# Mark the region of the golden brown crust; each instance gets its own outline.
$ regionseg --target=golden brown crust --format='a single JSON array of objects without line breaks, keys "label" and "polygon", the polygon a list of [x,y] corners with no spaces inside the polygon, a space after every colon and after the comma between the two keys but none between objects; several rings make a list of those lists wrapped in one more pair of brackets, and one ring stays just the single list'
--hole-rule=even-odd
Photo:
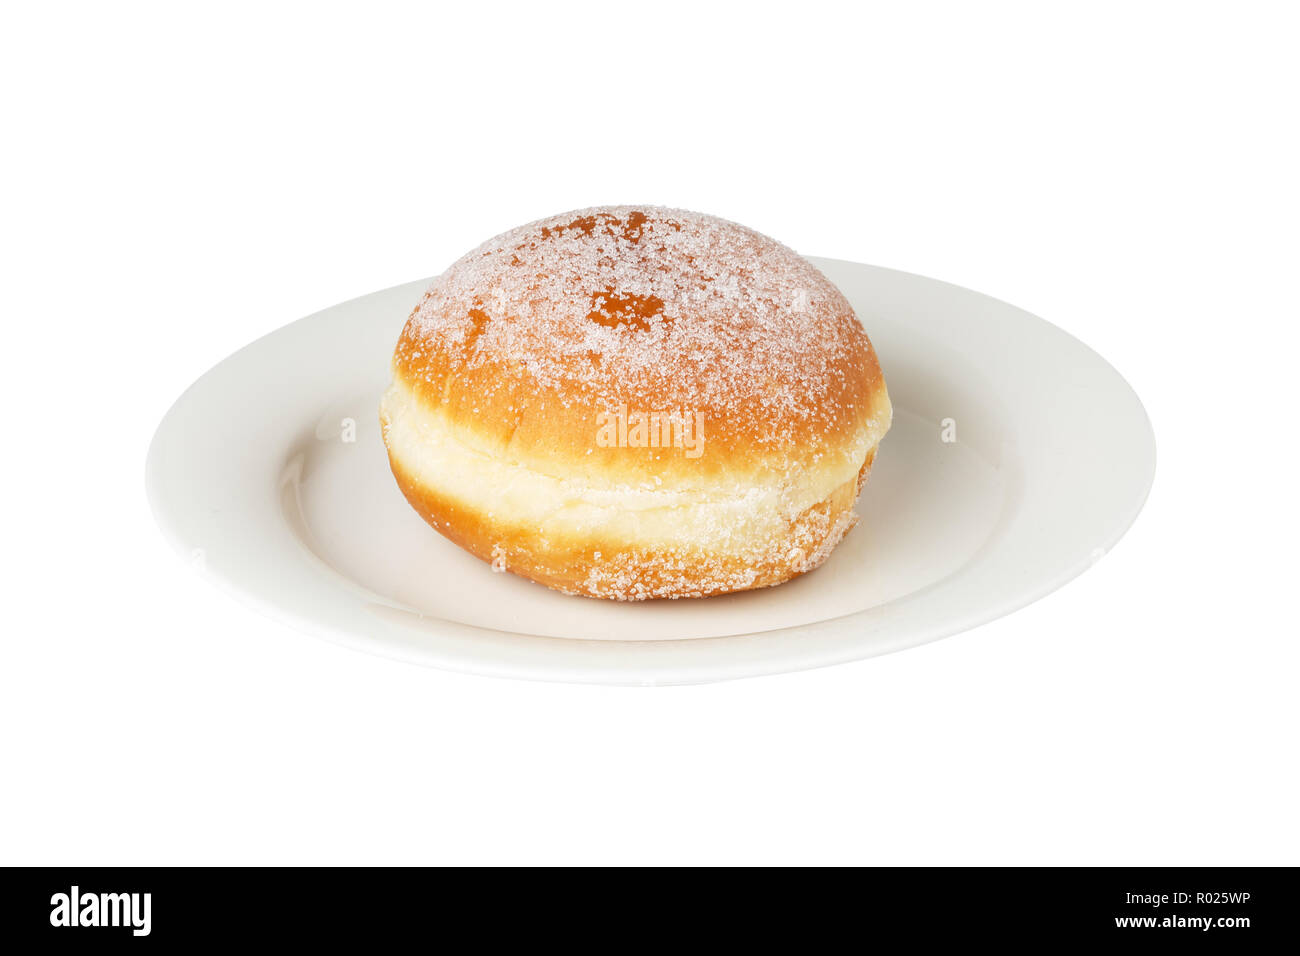
[{"label": "golden brown crust", "polygon": [[[877,357],[846,299],[818,270],[787,247],[734,223],[682,211],[617,207],[562,215],[514,230],[467,255],[437,280],[413,312],[394,351],[394,374],[490,453],[502,453],[544,472],[558,460],[596,479],[706,481],[721,471],[757,478],[774,467],[795,468],[834,451],[880,417],[887,398]],[[684,409],[703,418],[707,453],[680,470],[661,448],[603,447],[596,442],[595,418],[623,407],[648,411]],[[643,293],[617,292],[622,283]]]}]

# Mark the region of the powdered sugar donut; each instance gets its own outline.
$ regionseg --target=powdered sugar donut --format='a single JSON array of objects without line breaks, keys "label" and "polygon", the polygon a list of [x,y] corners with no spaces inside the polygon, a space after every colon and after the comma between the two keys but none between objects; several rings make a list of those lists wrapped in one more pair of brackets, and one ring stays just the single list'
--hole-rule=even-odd
[{"label": "powdered sugar donut", "polygon": [[381,421],[393,473],[408,502],[439,532],[490,564],[568,593],[625,600],[711,595],[777,584],[817,567],[858,519],[852,509],[892,417],[889,398],[875,352],[847,300],[815,267],[788,248],[746,227],[699,213],[647,206],[616,206],[574,211],[516,228],[469,252],[435,280],[408,320],[393,356],[393,383],[382,400]]}]

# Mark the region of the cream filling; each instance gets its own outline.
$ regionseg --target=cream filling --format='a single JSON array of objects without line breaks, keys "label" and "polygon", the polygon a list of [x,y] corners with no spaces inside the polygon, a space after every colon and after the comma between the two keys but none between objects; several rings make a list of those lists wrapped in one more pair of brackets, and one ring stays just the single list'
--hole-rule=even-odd
[{"label": "cream filling", "polygon": [[792,519],[856,477],[873,445],[866,431],[852,450],[800,471],[787,481],[760,486],[747,482],[714,482],[707,491],[595,484],[585,479],[572,479],[539,472],[520,463],[485,454],[456,433],[461,429],[421,402],[400,379],[389,388],[380,406],[388,450],[418,484],[505,525],[532,529],[543,538],[598,537],[646,547],[690,547],[745,553],[785,532]]}]

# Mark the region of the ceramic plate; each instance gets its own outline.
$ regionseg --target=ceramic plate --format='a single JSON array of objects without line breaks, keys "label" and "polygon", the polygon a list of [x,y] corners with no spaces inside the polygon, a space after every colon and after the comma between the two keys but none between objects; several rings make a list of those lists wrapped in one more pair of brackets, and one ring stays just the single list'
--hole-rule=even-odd
[{"label": "ceramic plate", "polygon": [[858,507],[863,520],[819,570],[779,587],[716,598],[622,604],[563,595],[509,574],[499,574],[439,536],[410,509],[393,481],[379,433],[377,409],[399,331],[428,281],[409,283],[332,307],[265,336],[218,364],[182,395],[157,429],[147,463],[148,491],[158,522],[178,550],[218,582],[271,616],[359,649],[441,668],[504,677],[652,685],[738,678],[840,663],[910,647],[975,627],[1034,601],[1088,568],[1126,531],[1143,504],[1154,476],[1155,440],[1142,404],[1117,372],[1088,347],[1040,318],[981,294],[922,277],[844,261],[813,259],[849,298],[873,341],[889,385],[896,414]]}]

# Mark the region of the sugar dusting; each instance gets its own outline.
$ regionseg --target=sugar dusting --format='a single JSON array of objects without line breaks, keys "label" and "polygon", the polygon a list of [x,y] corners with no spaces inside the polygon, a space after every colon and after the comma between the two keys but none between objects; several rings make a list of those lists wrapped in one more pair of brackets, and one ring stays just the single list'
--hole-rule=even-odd
[{"label": "sugar dusting", "polygon": [[493,238],[461,258],[435,280],[411,320],[415,333],[403,343],[413,354],[423,342],[460,350],[466,368],[494,361],[526,372],[538,392],[581,398],[606,407],[664,401],[718,418],[732,418],[760,444],[788,441],[793,423],[829,425],[853,410],[840,405],[847,357],[870,353],[866,338],[842,294],[813,266],[789,248],[753,230],[719,218],[683,210],[641,206],[618,206],[578,210],[528,224]]},{"label": "sugar dusting", "polygon": [[588,569],[582,593],[618,601],[636,601],[659,598],[698,597],[775,585],[816,568],[826,560],[839,542],[860,520],[851,509],[834,514],[820,508],[791,523],[784,538],[767,541],[750,555],[747,565],[692,553],[688,555],[659,552],[641,555],[634,551],[618,555],[616,560]]}]

